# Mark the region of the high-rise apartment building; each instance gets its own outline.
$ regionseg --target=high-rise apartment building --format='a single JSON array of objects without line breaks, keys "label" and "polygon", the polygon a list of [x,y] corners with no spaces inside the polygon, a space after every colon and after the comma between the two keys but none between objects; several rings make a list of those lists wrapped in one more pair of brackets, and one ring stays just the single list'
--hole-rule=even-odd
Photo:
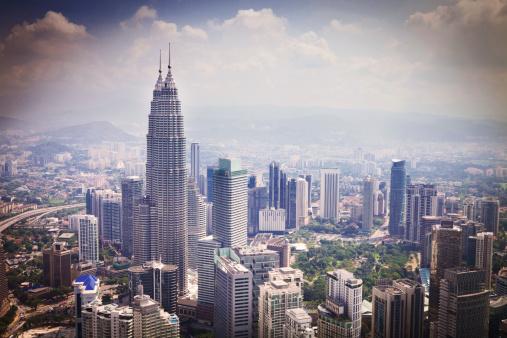
[{"label": "high-rise apartment building", "polygon": [[151,261],[139,266],[133,266],[128,269],[129,287],[129,292],[131,303],[138,292],[140,284],[143,286],[143,293],[159,303],[165,311],[172,314],[176,313],[177,300],[178,294],[177,278],[178,276],[177,271],[178,267],[174,265],[169,265],[155,261]]},{"label": "high-rise apartment building", "polygon": [[286,311],[292,309],[301,308],[303,304],[302,285],[302,272],[298,270],[294,270],[294,274],[301,274],[300,279],[291,279],[284,281],[285,270],[292,268],[283,268],[269,272],[270,280],[259,286],[259,304],[258,308],[259,318],[259,338],[268,338],[283,337],[283,332],[286,316]]},{"label": "high-rise apartment building", "polygon": [[280,208],[280,198],[281,196],[280,191],[280,184],[281,180],[280,171],[280,164],[274,161],[270,163],[269,170],[269,207],[274,209]]},{"label": "high-rise apartment building", "polygon": [[320,174],[320,214],[321,218],[328,219],[332,219],[336,220],[339,216],[339,211],[338,207],[339,201],[339,169],[321,169]]},{"label": "high-rise apartment building", "polygon": [[214,329],[216,337],[231,338],[235,337],[240,338],[250,338],[252,334],[252,272],[239,263],[232,260],[228,257],[217,256],[216,259],[214,312]]},{"label": "high-rise apartment building", "polygon": [[191,143],[191,166],[190,177],[194,179],[194,181],[197,185],[199,188],[200,176],[200,147],[199,143]]},{"label": "high-rise apartment building", "polygon": [[373,226],[373,222],[375,211],[376,193],[378,189],[378,182],[375,178],[367,177],[363,182],[363,208],[362,227],[365,229],[371,229]]},{"label": "high-rise apartment building", "polygon": [[458,268],[446,269],[440,284],[439,306],[438,319],[438,327],[436,337],[441,338],[484,337],[488,337],[489,303],[489,292],[485,287],[485,272],[482,270],[471,270],[462,267]]},{"label": "high-rise apartment building", "polygon": [[308,182],[302,178],[298,178],[296,184],[296,227],[298,228],[308,224]]},{"label": "high-rise apartment building", "polygon": [[133,330],[134,324],[132,308],[125,306],[119,306],[116,304],[101,305],[100,301],[96,301],[83,306],[81,313],[81,334],[76,337],[100,337],[123,338],[134,338]]},{"label": "high-rise apartment building", "polygon": [[69,287],[72,285],[71,267],[71,251],[66,248],[66,242],[55,242],[51,247],[43,251],[43,275],[45,283],[49,286],[54,288]]},{"label": "high-rise apartment building", "polygon": [[405,218],[406,194],[406,179],[405,160],[392,160],[390,192],[389,215],[389,233],[393,236],[403,236],[403,229]]},{"label": "high-rise apartment building", "polygon": [[103,199],[101,202],[101,218],[100,220],[101,224],[100,228],[102,232],[100,234],[102,242],[111,242],[116,244],[120,244],[122,239],[122,210],[121,197],[117,197]]},{"label": "high-rise apartment building", "polygon": [[188,257],[187,244],[187,179],[186,156],[186,139],[184,135],[184,124],[178,92],[172,74],[171,66],[169,61],[167,76],[164,81],[162,78],[161,69],[153,92],[153,98],[151,102],[147,140],[146,187],[146,193],[153,208],[154,213],[150,219],[150,227],[155,229],[158,234],[154,245],[158,245],[158,254],[164,264],[178,265],[178,282],[179,292],[184,295],[187,291],[187,261]]},{"label": "high-rise apartment building", "polygon": [[499,208],[500,204],[498,199],[494,198],[483,198],[480,202],[480,220],[484,225],[487,232],[491,232],[496,235],[499,229]]},{"label": "high-rise apartment building", "polygon": [[240,160],[233,159],[219,159],[219,167],[214,174],[214,187],[213,222],[215,239],[221,243],[225,247],[239,247],[247,245],[248,202],[247,175],[247,171],[241,168]]},{"label": "high-rise apartment building", "polygon": [[142,192],[143,182],[141,178],[136,176],[132,176],[122,179],[121,183],[122,205],[122,254],[130,258],[133,253],[133,235],[134,231],[133,226],[133,214],[135,205],[137,204],[142,197]]},{"label": "high-rise apartment building", "polygon": [[315,333],[312,326],[312,319],[309,315],[304,309],[300,308],[294,308],[286,311],[285,316],[286,314],[283,335],[284,338],[315,338]]},{"label": "high-rise apartment building", "polygon": [[437,190],[435,186],[430,184],[408,184],[406,191],[406,204],[405,239],[410,242],[420,245],[422,244],[421,239],[423,237],[422,230],[422,217],[427,216],[434,216],[432,203],[437,195]]},{"label": "high-rise apartment building", "polygon": [[79,257],[80,261],[86,261],[94,263],[98,262],[99,258],[99,232],[97,218],[92,215],[79,215],[79,230],[78,234],[79,250]]},{"label": "high-rise apartment building", "polygon": [[432,252],[430,276],[429,315],[430,322],[436,321],[438,317],[440,282],[444,275],[445,270],[459,266],[460,266],[462,257],[461,246],[461,229],[452,225],[452,221],[443,220],[440,227],[435,227],[432,232]]},{"label": "high-rise apartment building", "polygon": [[196,183],[192,178],[189,178],[187,192],[188,190],[188,258],[188,267],[195,270],[197,269],[197,249],[198,241],[206,237],[207,227],[207,216],[206,203],[203,196],[200,193]]}]

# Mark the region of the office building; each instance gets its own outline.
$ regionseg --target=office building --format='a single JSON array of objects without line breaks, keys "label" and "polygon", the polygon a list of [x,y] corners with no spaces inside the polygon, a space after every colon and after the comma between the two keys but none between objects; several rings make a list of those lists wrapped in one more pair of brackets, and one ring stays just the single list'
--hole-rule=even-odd
[{"label": "office building", "polygon": [[287,186],[287,196],[286,219],[286,229],[296,229],[297,225],[297,181],[294,177],[288,181]]},{"label": "office building", "polygon": [[280,184],[281,180],[280,173],[280,164],[274,161],[269,164],[269,208],[273,208],[277,209],[280,208]]},{"label": "office building", "polygon": [[309,220],[308,211],[308,184],[306,180],[299,177],[296,182],[296,227],[298,228],[308,224],[308,218]]},{"label": "office building", "polygon": [[[283,276],[285,270],[290,268],[283,268],[279,271],[275,270],[269,273],[270,280],[259,286],[259,304],[258,308],[259,320],[259,338],[266,338],[282,337],[286,316],[286,311],[290,309],[301,308],[303,304],[302,285],[302,272],[295,271],[296,274],[301,274],[301,279],[285,281],[283,277],[276,276],[278,271]],[[273,278],[274,276],[279,278]]]},{"label": "office building", "polygon": [[103,210],[102,205],[104,200],[113,199],[121,199],[120,194],[112,190],[108,189],[93,189],[91,193],[92,198],[91,211],[92,211],[91,215],[93,215],[97,218],[97,222],[99,238],[99,242],[102,242],[103,238],[102,220],[103,218],[102,214]]},{"label": "office building", "polygon": [[200,193],[196,183],[194,182],[192,178],[189,178],[187,191],[188,193],[188,217],[187,215],[188,223],[188,267],[195,270],[197,269],[197,249],[198,241],[206,237],[207,227],[207,215],[206,204],[204,198]]},{"label": "office building", "polygon": [[85,196],[85,204],[86,214],[93,214],[93,197],[95,188],[87,188]]},{"label": "office building", "polygon": [[434,228],[432,232],[432,251],[430,275],[429,316],[430,322],[436,321],[438,317],[440,281],[444,276],[444,270],[460,266],[462,257],[461,248],[461,229],[452,225],[452,221],[443,220],[441,225]]},{"label": "office building", "polygon": [[308,199],[307,197],[308,203],[308,208],[311,208],[312,198],[312,186],[313,176],[310,174],[306,174],[308,175],[304,175],[304,179],[307,181],[308,185]]},{"label": "office building", "polygon": [[51,247],[43,251],[43,275],[45,284],[54,288],[69,287],[72,285],[71,266],[71,251],[66,248],[66,242],[55,242]]},{"label": "office building", "polygon": [[318,306],[318,337],[323,338],[343,338],[348,337],[353,338],[357,338],[361,337],[361,315],[362,293],[362,280],[354,278],[353,274],[343,269],[339,269],[327,273],[327,281],[326,302]]},{"label": "office building", "polygon": [[377,338],[386,337],[395,338],[410,337],[405,335],[406,294],[403,291],[390,285],[378,285],[373,287],[372,292],[372,337]]},{"label": "office building", "polygon": [[115,197],[101,200],[101,224],[100,228],[102,232],[100,235],[102,242],[109,242],[117,244],[121,244],[122,237],[121,233],[122,211],[121,197]]},{"label": "office building", "polygon": [[84,307],[98,299],[100,280],[96,277],[92,275],[87,274],[83,274],[78,277],[73,283],[75,304],[75,323],[76,337],[83,337],[83,326],[82,311]]},{"label": "office building", "polygon": [[435,186],[430,184],[408,184],[406,191],[406,210],[405,233],[405,239],[410,242],[418,245],[422,245],[421,238],[423,237],[422,228],[422,218],[425,216],[434,216],[432,204],[435,196],[437,196],[437,191]]},{"label": "office building", "polygon": [[493,252],[493,247],[494,237],[493,233],[489,232],[482,232],[468,238],[469,244],[470,257],[466,262],[471,266],[481,270],[484,270],[485,274],[485,288],[489,290],[491,289],[492,262]]},{"label": "office building", "polygon": [[378,188],[378,184],[377,180],[371,177],[367,177],[363,182],[363,205],[362,228],[365,229],[371,229],[373,226],[373,221],[375,212],[375,208],[376,194]]},{"label": "office building", "polygon": [[199,187],[200,177],[200,147],[199,143],[191,143],[191,165],[190,176],[194,181],[197,185],[197,187]]},{"label": "office building", "polygon": [[492,232],[495,236],[499,229],[499,208],[500,204],[498,199],[494,198],[483,198],[480,202],[480,220],[484,225],[486,232]]},{"label": "office building", "polygon": [[134,231],[133,226],[133,219],[134,207],[142,197],[143,182],[141,178],[136,176],[131,176],[126,178],[122,179],[121,184],[122,206],[122,251],[123,255],[130,258],[133,254],[133,235]]},{"label": "office building", "polygon": [[211,323],[213,319],[213,308],[215,293],[215,264],[214,259],[216,250],[221,248],[221,243],[213,239],[213,236],[208,236],[198,241],[197,252],[198,292],[197,298],[198,302],[197,316],[199,320]]},{"label": "office building", "polygon": [[257,246],[249,246],[244,247],[231,249],[220,249],[219,254],[221,256],[227,256],[232,260],[240,264],[252,272],[252,334],[255,338],[258,334],[258,327],[259,313],[258,309],[259,295],[259,287],[269,280],[269,272],[279,267],[279,254],[275,251]]},{"label": "office building", "polygon": [[337,220],[339,217],[339,211],[338,207],[339,201],[339,169],[321,169],[320,174],[320,217],[324,219],[330,219]]},{"label": "office building", "polygon": [[283,332],[283,338],[315,338],[315,332],[312,326],[312,319],[304,309],[300,308],[294,308],[286,311],[285,316],[285,320]]},{"label": "office building", "polygon": [[99,232],[97,218],[92,215],[79,215],[79,230],[78,234],[79,252],[79,261],[86,261],[94,263],[98,262],[99,258],[99,237],[98,239]]},{"label": "office building", "polygon": [[10,302],[8,298],[9,294],[8,284],[6,272],[5,259],[5,255],[3,247],[3,243],[4,242],[0,241],[0,318],[4,315],[9,311],[10,307]]},{"label": "office building", "polygon": [[290,267],[290,262],[291,254],[290,245],[289,241],[285,238],[281,237],[275,237],[277,238],[272,238],[267,241],[266,245],[267,249],[272,250],[277,252],[279,256],[279,267]]},{"label": "office building", "polygon": [[423,268],[430,268],[431,260],[432,231],[433,227],[441,224],[442,217],[436,216],[423,216],[421,219],[420,233],[420,237],[419,242],[421,243],[420,247],[421,257],[421,261],[420,266]]},{"label": "office building", "polygon": [[467,268],[460,267],[460,268],[445,269],[444,277],[441,281],[440,286],[437,338],[488,337],[489,303],[489,292],[485,287],[485,272],[482,270],[471,270]]},{"label": "office building", "polygon": [[159,260],[161,256],[159,250],[160,246],[159,241],[160,236],[158,227],[154,226],[157,215],[157,209],[153,204],[149,197],[144,197],[134,206],[133,219],[133,253],[132,260],[134,265],[141,265],[145,262]]},{"label": "office building", "polygon": [[214,191],[213,214],[213,222],[215,238],[218,241],[225,247],[237,247],[246,246],[247,240],[248,204],[247,171],[241,168],[241,164],[239,160],[233,159],[219,159],[219,167],[214,174]]},{"label": "office building", "polygon": [[131,303],[138,292],[140,284],[143,286],[143,293],[159,303],[165,311],[172,314],[176,313],[177,299],[178,295],[177,278],[177,271],[178,267],[174,265],[169,265],[156,261],[151,261],[139,266],[133,266],[128,269],[129,287],[129,292]]},{"label": "office building", "polygon": [[260,210],[268,208],[268,191],[267,187],[252,187],[248,189],[248,235],[253,236],[259,231],[259,214]]},{"label": "office building", "polygon": [[402,236],[404,231],[403,229],[405,218],[406,192],[406,179],[405,160],[393,160],[391,170],[390,198],[389,209],[389,233],[393,236]]},{"label": "office building", "polygon": [[162,80],[161,69],[154,89],[151,104],[147,137],[146,188],[146,193],[154,210],[154,214],[150,219],[150,226],[158,233],[154,245],[158,245],[158,254],[164,264],[170,264],[178,266],[178,285],[180,294],[185,294],[187,290],[187,261],[188,257],[187,244],[187,179],[186,156],[186,139],[184,135],[184,124],[178,92],[172,75],[170,61],[166,79]]},{"label": "office building", "polygon": [[287,174],[283,171],[281,169],[280,174],[280,208],[285,209],[289,208],[288,207],[288,179]]},{"label": "office building", "polygon": [[243,337],[248,338],[252,337],[252,272],[242,265],[232,260],[228,257],[216,256],[215,290],[214,311],[214,326],[215,336],[224,338]]},{"label": "office building", "polygon": [[206,228],[207,230],[207,235],[212,235],[213,233],[213,203],[208,202],[207,201],[205,205],[206,207],[206,216],[207,224]]},{"label": "office building", "polygon": [[207,198],[207,202],[212,203],[213,203],[213,195],[214,197],[213,190],[213,182],[214,174],[218,167],[214,166],[208,166],[207,169],[206,174],[207,172],[206,179],[207,186],[206,193],[207,193],[206,198]]},{"label": "office building", "polygon": [[272,208],[270,209],[262,209],[258,212],[259,218],[259,232],[281,233],[285,232],[286,220],[286,213],[285,209],[276,209]]},{"label": "office building", "polygon": [[[392,287],[401,291],[404,305],[401,316],[402,322],[402,335],[399,337],[423,338],[424,308],[425,291],[424,286],[410,279],[400,279],[392,282]],[[374,307],[374,311],[378,310],[379,316],[382,311],[385,311],[383,315],[385,316],[396,315],[388,308]],[[389,324],[397,321],[392,318],[385,318],[385,322]],[[373,322],[377,324],[377,317],[373,317]],[[379,318],[379,323],[383,320]]]}]

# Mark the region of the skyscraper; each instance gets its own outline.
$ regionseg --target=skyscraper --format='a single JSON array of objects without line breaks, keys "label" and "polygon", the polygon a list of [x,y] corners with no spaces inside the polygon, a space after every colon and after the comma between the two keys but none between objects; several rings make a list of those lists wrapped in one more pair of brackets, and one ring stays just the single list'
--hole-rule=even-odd
[{"label": "skyscraper", "polygon": [[191,176],[199,187],[200,175],[200,147],[199,143],[191,143],[191,169],[190,178]]},{"label": "skyscraper", "polygon": [[270,163],[269,170],[269,207],[276,209],[280,207],[280,164],[274,161]]},{"label": "skyscraper", "polygon": [[192,269],[197,269],[197,250],[198,240],[206,237],[207,219],[207,212],[204,198],[200,193],[196,183],[194,182],[193,178],[189,178],[188,185],[188,266]]},{"label": "skyscraper", "polygon": [[143,183],[142,179],[136,176],[132,176],[122,179],[121,185],[122,201],[122,254],[130,258],[133,253],[133,215],[134,207],[142,197],[142,187]]},{"label": "skyscraper", "polygon": [[214,194],[213,183],[214,173],[217,169],[217,167],[215,166],[208,166],[206,171],[207,175],[206,177],[207,183],[207,193],[206,198],[207,196],[207,202],[212,203]]},{"label": "skyscraper", "polygon": [[296,182],[296,227],[298,228],[308,224],[308,182],[302,178],[298,178]]},{"label": "skyscraper", "polygon": [[410,242],[418,244],[421,244],[421,225],[423,216],[435,216],[433,213],[434,209],[432,205],[434,199],[437,195],[437,191],[435,186],[430,184],[412,184],[407,185],[406,194],[406,210],[405,233],[405,239]]},{"label": "skyscraper", "polygon": [[462,267],[458,268],[446,269],[440,285],[439,307],[438,318],[438,334],[435,336],[439,338],[478,337],[488,337],[489,305],[489,292],[484,285],[485,273],[483,270],[471,270]]},{"label": "skyscraper", "polygon": [[247,181],[248,179],[246,170],[242,169],[240,161],[236,159],[219,159],[219,168],[215,171],[213,180],[214,184],[213,224],[214,228],[215,239],[221,243],[225,247],[235,247],[246,246],[247,240],[248,206],[247,207],[248,194]]},{"label": "skyscraper", "polygon": [[339,190],[339,169],[321,169],[320,174],[320,214],[321,218],[328,219],[332,219],[337,220],[339,215],[338,216]]},{"label": "skyscraper", "polygon": [[187,290],[187,197],[186,140],[184,133],[183,115],[181,113],[181,104],[171,70],[170,57],[166,79],[162,79],[161,69],[154,89],[149,118],[149,125],[147,139],[146,188],[146,193],[154,209],[155,213],[150,226],[158,229],[158,252],[163,263],[178,265],[178,284],[180,293],[184,294]]},{"label": "skyscraper", "polygon": [[198,241],[197,253],[198,289],[198,304],[197,315],[199,319],[209,322],[213,322],[213,313],[215,294],[215,267],[214,258],[216,249],[221,248],[221,243],[213,239],[213,236],[208,236]]},{"label": "skyscraper", "polygon": [[312,318],[308,314],[303,308],[294,308],[286,311],[286,315],[284,327],[283,338],[314,338],[315,334],[312,325]]},{"label": "skyscraper", "polygon": [[406,178],[405,161],[396,159],[392,161],[391,174],[390,199],[389,208],[389,225],[388,227],[390,235],[395,236],[403,236],[403,229],[405,214],[406,192]]},{"label": "skyscraper", "polygon": [[214,321],[215,336],[219,337],[228,338],[238,337],[250,338],[252,334],[252,273],[242,265],[232,260],[228,257],[217,256],[216,261],[215,284]]},{"label": "skyscraper", "polygon": [[[442,221],[442,225],[433,229],[432,234],[432,252],[430,276],[429,315],[430,322],[436,321],[438,317],[440,282],[444,275],[445,270],[447,269],[456,267],[460,265],[462,256],[461,249],[461,229],[452,226],[452,221]],[[448,225],[445,223],[451,223]]]},{"label": "skyscraper", "polygon": [[133,327],[134,337],[173,338],[180,337],[179,332],[179,320],[176,314],[170,314],[161,309],[159,304],[147,295],[143,294],[141,285],[140,291],[134,298],[132,305],[134,323]]},{"label": "skyscraper", "polygon": [[469,237],[468,240],[470,245],[469,248],[471,259],[467,260],[467,262],[469,265],[478,269],[484,270],[485,274],[485,278],[484,280],[486,289],[491,289],[491,284],[492,264],[494,235],[490,232],[482,232],[474,236]]},{"label": "skyscraper", "polygon": [[264,209],[268,207],[268,191],[267,187],[253,187],[248,189],[248,235],[255,235],[259,230],[259,216],[260,210]]},{"label": "skyscraper", "polygon": [[499,208],[500,204],[498,199],[494,198],[485,198],[480,201],[480,221],[484,224],[486,231],[491,232],[496,235],[499,229]]},{"label": "skyscraper", "polygon": [[92,215],[79,215],[79,230],[78,234],[79,248],[79,257],[80,261],[87,261],[95,263],[99,261],[99,238],[98,236],[99,232],[97,218]]},{"label": "skyscraper", "polygon": [[133,219],[133,255],[132,259],[134,264],[141,265],[146,262],[158,260],[160,259],[159,246],[159,228],[155,226],[157,217],[157,211],[155,206],[151,202],[150,197],[146,197],[136,202],[138,203],[134,206]]},{"label": "skyscraper", "polygon": [[122,212],[121,197],[116,197],[103,199],[101,203],[101,237],[101,241],[105,241],[114,243],[119,244],[121,243],[121,237],[122,228],[121,230]]},{"label": "skyscraper", "polygon": [[363,182],[363,214],[362,221],[363,219],[362,227],[365,229],[371,229],[373,226],[374,209],[376,192],[378,188],[378,184],[377,180],[371,177],[367,177]]},{"label": "skyscraper", "polygon": [[67,287],[71,286],[72,282],[71,271],[71,251],[66,248],[66,242],[55,242],[51,247],[43,251],[43,275],[45,283],[49,286],[54,288]]},{"label": "skyscraper", "polygon": [[129,285],[129,293],[131,302],[133,301],[135,296],[138,295],[139,286],[142,285],[144,294],[148,295],[162,306],[165,311],[172,314],[176,313],[178,291],[177,284],[177,266],[173,265],[168,265],[155,261],[151,261],[139,266],[133,266],[128,269]]},{"label": "skyscraper", "polygon": [[287,175],[284,171],[280,171],[280,208],[283,209],[287,209],[288,207],[288,190],[287,192],[288,186],[288,179]]}]

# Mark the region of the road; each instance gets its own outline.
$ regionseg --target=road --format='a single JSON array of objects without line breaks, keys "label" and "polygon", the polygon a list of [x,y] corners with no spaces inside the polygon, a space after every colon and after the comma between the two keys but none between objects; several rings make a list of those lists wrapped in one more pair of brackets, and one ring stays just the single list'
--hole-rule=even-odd
[{"label": "road", "polygon": [[62,210],[66,209],[75,208],[81,208],[85,207],[85,203],[78,203],[74,204],[59,206],[42,208],[31,210],[25,212],[4,220],[0,222],[0,233],[11,226],[25,219],[36,216],[44,214],[48,214]]}]

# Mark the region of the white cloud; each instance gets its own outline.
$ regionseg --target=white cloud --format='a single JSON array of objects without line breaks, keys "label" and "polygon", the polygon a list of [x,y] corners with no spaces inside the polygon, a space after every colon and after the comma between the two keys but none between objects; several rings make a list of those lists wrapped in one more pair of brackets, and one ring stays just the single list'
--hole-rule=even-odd
[{"label": "white cloud", "polygon": [[208,39],[208,35],[207,32],[202,29],[190,26],[191,25],[185,25],[182,29],[182,33],[190,37],[196,38],[199,39],[206,40]]},{"label": "white cloud", "polygon": [[333,19],[330,23],[330,27],[334,30],[341,33],[357,33],[361,31],[361,27],[356,24],[348,23],[343,23],[342,21],[335,19]]},{"label": "white cloud", "polygon": [[143,22],[147,21],[151,21],[157,18],[158,16],[157,11],[153,8],[149,6],[145,5],[143,5],[138,9],[130,19],[120,22],[120,26],[124,29],[128,29],[130,27],[139,27]]}]

